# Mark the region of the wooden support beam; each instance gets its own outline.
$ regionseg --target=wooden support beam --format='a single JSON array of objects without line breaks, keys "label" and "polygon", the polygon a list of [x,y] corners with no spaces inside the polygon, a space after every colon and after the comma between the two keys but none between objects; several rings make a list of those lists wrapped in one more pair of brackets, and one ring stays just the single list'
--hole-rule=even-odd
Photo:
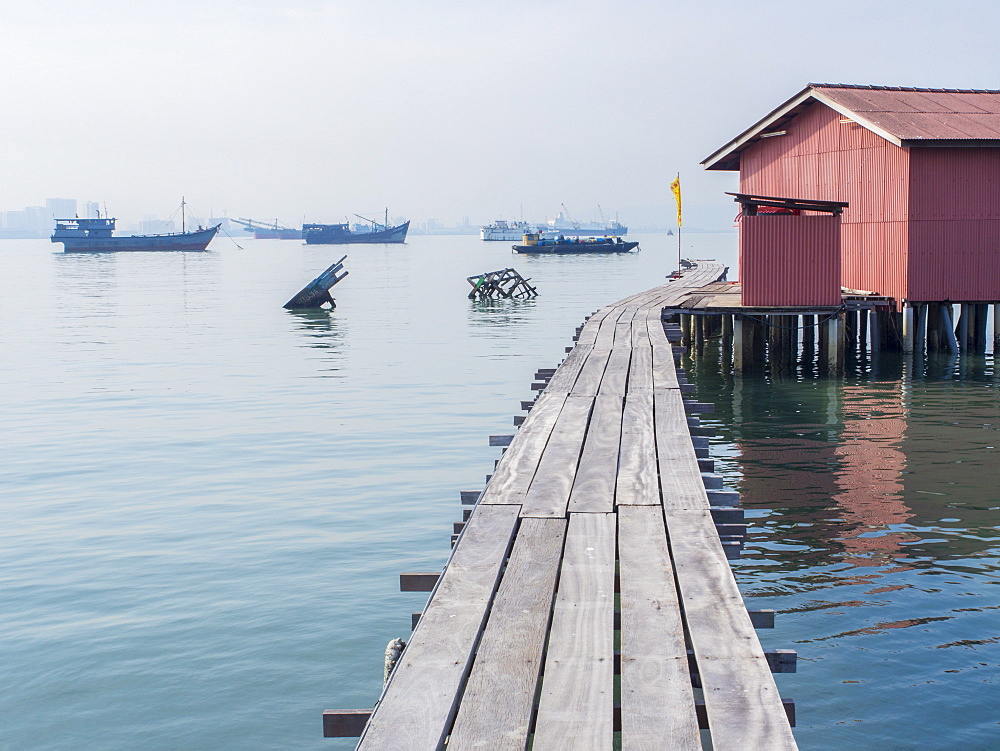
[{"label": "wooden support beam", "polygon": [[323,738],[347,738],[360,737],[373,712],[370,708],[365,710],[324,710],[323,715]]},{"label": "wooden support beam", "polygon": [[474,505],[477,503],[483,492],[482,490],[460,490],[461,503],[464,505]]},{"label": "wooden support beam", "polygon": [[[323,714],[324,737],[359,737],[374,710],[367,710],[325,710]],[[703,700],[695,700],[695,717],[699,730],[710,730]],[[791,727],[795,727],[795,702],[789,698],[782,698],[782,705]],[[616,732],[621,732],[621,704],[614,705],[613,727]]]},{"label": "wooden support beam", "polygon": [[400,592],[432,592],[441,575],[441,572],[404,572],[400,574]]},{"label": "wooden support beam", "polygon": [[[715,524],[734,523],[743,523],[745,517],[745,513],[744,509],[734,506],[716,506],[712,505],[710,509],[712,519]],[[715,492],[737,492],[735,491],[712,491]]]},{"label": "wooden support beam", "polygon": [[513,435],[489,435],[489,446],[494,447],[506,447],[510,445],[514,437]]}]

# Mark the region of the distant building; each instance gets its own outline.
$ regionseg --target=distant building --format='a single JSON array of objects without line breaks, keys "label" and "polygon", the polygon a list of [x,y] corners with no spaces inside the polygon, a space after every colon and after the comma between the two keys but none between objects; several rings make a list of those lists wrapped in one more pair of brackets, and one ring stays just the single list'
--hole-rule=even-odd
[{"label": "distant building", "polygon": [[88,201],[84,203],[83,214],[83,218],[99,218],[100,214],[100,210],[99,203],[94,201]]},{"label": "distant building", "polygon": [[48,212],[49,219],[53,220],[49,228],[54,227],[54,219],[72,219],[77,217],[77,203],[76,199],[59,198],[48,198],[46,201],[46,208]]}]

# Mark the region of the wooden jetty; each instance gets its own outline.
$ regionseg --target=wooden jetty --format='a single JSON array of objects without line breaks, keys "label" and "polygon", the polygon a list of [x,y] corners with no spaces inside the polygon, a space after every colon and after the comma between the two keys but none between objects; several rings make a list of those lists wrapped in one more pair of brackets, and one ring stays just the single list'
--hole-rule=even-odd
[{"label": "wooden jetty", "polygon": [[707,734],[714,749],[740,751],[793,749],[793,705],[780,697],[771,673],[794,671],[794,651],[762,649],[753,629],[773,625],[773,612],[748,613],[727,560],[737,557],[745,528],[733,492],[723,490],[707,456],[707,441],[694,413],[710,407],[684,399],[690,388],[676,369],[673,342],[681,335],[679,324],[662,321],[660,311],[725,274],[722,264],[699,262],[679,279],[598,310],[579,330],[576,343],[558,369],[536,372],[540,392],[515,436],[490,438],[506,448],[484,490],[463,493],[463,502],[474,505],[460,529],[450,560],[441,573],[401,575],[401,589],[433,591],[374,710],[330,710],[324,713],[325,736],[361,736],[358,749],[534,749],[538,750],[639,749],[702,749]]}]

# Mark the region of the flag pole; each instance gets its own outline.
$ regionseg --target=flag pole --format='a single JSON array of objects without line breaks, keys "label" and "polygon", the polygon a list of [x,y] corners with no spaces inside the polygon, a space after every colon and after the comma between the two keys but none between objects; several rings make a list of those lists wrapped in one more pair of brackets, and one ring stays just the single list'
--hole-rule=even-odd
[{"label": "flag pole", "polygon": [[681,235],[682,231],[681,227],[682,223],[681,218],[681,208],[679,188],[680,180],[680,172],[677,173],[678,191],[678,231],[677,235],[678,239],[678,274],[681,274],[681,257],[682,253],[681,248]]},{"label": "flag pole", "polygon": [[678,224],[677,241],[678,245],[677,250],[678,263],[677,272],[678,276],[681,272],[681,256],[682,208],[680,178],[680,173],[678,172],[676,177],[670,186],[671,191],[674,195],[677,206],[677,226]]}]

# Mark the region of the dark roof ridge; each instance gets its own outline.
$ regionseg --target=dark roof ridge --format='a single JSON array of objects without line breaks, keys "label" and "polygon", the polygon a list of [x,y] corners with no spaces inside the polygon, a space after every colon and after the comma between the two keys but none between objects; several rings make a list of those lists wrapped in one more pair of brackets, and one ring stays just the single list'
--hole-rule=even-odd
[{"label": "dark roof ridge", "polygon": [[938,88],[912,87],[871,85],[834,83],[807,83],[808,88],[829,88],[850,89],[911,92],[946,93],[973,94],[983,93],[994,94],[1000,94],[1000,90],[978,89]]}]

